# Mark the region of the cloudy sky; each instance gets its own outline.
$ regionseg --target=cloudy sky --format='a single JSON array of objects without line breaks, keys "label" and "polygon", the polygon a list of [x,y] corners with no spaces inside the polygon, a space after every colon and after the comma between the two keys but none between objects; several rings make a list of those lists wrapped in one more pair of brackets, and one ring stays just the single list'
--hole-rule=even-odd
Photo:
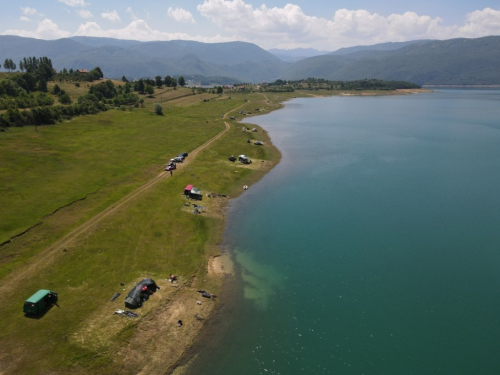
[{"label": "cloudy sky", "polygon": [[448,39],[456,37],[474,38],[489,35],[500,35],[500,0],[287,0],[148,0],[144,1],[114,0],[17,0],[3,2],[0,17],[0,34],[15,35],[44,39],[55,39],[78,35],[140,40],[144,41],[182,39],[206,42],[245,41],[254,43],[266,49],[273,48],[291,49],[301,47],[332,51],[342,47],[419,39]]}]

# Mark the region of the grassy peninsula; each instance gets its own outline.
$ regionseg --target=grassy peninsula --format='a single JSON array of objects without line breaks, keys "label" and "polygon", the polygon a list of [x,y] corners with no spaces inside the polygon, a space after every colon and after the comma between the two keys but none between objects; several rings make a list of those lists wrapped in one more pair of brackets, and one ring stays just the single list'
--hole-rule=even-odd
[{"label": "grassy peninsula", "polygon": [[[328,95],[353,95],[361,92],[332,91],[256,92],[250,90],[220,94],[195,94],[189,88],[162,88],[144,99],[144,107],[113,109],[45,126],[12,127],[0,133],[1,180],[0,255],[0,287],[3,297],[3,318],[0,323],[0,373],[5,374],[37,374],[43,372],[53,374],[153,374],[170,372],[193,341],[217,304],[217,300],[203,300],[197,291],[201,289],[218,294],[223,278],[209,266],[210,260],[219,255],[218,247],[224,224],[224,208],[229,199],[242,193],[242,185],[250,186],[278,162],[281,156],[266,132],[258,127],[241,123],[245,118],[278,109],[283,101],[293,97]],[[146,277],[152,277],[161,288],[138,310],[139,318],[123,318],[112,313],[123,307],[124,298],[134,284]],[[40,317],[30,318],[21,313],[24,300],[41,288],[57,291],[60,302]],[[203,213],[195,215],[182,193],[188,183],[203,190]],[[163,169],[168,160],[181,152],[191,154],[171,175]],[[75,100],[87,87],[63,83],[61,87]],[[254,161],[251,165],[230,162],[227,157],[244,153]],[[157,101],[163,105],[163,115],[157,115],[153,109]],[[180,276],[176,285],[167,280],[170,273]],[[263,141],[264,147],[247,143],[247,139]],[[242,132],[242,126],[256,128],[258,132]],[[205,195],[214,192],[227,197],[210,198]],[[122,295],[110,303],[110,298],[117,292]],[[392,90],[372,94],[395,94]],[[184,321],[183,327],[176,327],[179,319]]]}]

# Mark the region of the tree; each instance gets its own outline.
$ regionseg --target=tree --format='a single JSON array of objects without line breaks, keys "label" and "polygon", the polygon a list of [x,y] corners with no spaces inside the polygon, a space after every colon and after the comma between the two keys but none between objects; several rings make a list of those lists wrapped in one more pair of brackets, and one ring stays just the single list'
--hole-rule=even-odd
[{"label": "tree", "polygon": [[178,80],[179,85],[182,87],[184,87],[186,84],[185,80],[183,76],[180,76]]},{"label": "tree", "polygon": [[92,86],[89,90],[89,94],[93,94],[97,96],[101,101],[103,98],[108,99],[114,98],[117,94],[117,92],[116,88],[114,84],[111,80],[106,80],[108,81],[101,82],[98,84]]},{"label": "tree", "polygon": [[129,82],[125,76],[123,75],[121,80],[123,80],[121,81],[126,83]]},{"label": "tree", "polygon": [[155,79],[155,83],[158,88],[161,88],[162,84],[163,86],[163,81],[161,77],[162,76],[156,76]]},{"label": "tree", "polygon": [[100,67],[96,67],[90,72],[94,79],[99,80],[97,79],[102,79],[104,76],[102,70],[101,71]]},{"label": "tree", "polygon": [[139,81],[135,82],[134,86],[134,90],[137,91],[139,91],[139,93],[143,94],[145,89],[145,85],[143,80],[141,78]]},{"label": "tree", "polygon": [[154,110],[157,115],[163,115],[163,108],[161,104],[159,103],[154,103]]},{"label": "tree", "polygon": [[217,94],[222,94],[223,92],[223,88],[220,86],[218,86],[217,89]]},{"label": "tree", "polygon": [[171,85],[174,89],[175,90],[177,86],[177,80],[176,78],[172,78]]},{"label": "tree", "polygon": [[165,77],[165,86],[170,87],[171,87],[172,81],[172,77],[168,75],[168,76]]},{"label": "tree", "polygon": [[147,85],[145,90],[147,94],[148,94],[151,98],[154,93],[154,87],[150,85]]},{"label": "tree", "polygon": [[46,92],[48,91],[47,86],[47,82],[45,80],[41,79],[42,80],[39,80],[37,84],[37,88],[39,91]]},{"label": "tree", "polygon": [[59,85],[58,84],[54,84],[56,85],[53,88],[53,93],[57,95],[61,90]]}]

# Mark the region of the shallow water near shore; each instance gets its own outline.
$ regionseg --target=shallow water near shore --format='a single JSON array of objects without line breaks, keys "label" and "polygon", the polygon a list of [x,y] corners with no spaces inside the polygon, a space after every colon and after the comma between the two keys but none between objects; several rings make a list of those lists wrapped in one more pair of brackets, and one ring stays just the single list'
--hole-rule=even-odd
[{"label": "shallow water near shore", "polygon": [[252,119],[269,131],[274,144],[283,152],[282,162],[231,204],[223,246],[231,251],[236,262],[237,275],[226,288],[224,308],[214,319],[210,336],[187,373],[199,374],[500,374],[497,350],[500,344],[500,295],[498,290],[500,280],[500,90],[439,90],[435,93],[385,97],[336,97],[292,100],[280,111]]}]

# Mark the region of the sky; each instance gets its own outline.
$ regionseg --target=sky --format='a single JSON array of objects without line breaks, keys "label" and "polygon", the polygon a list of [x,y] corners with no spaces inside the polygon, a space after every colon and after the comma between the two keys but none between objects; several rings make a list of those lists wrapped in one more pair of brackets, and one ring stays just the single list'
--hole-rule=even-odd
[{"label": "sky", "polygon": [[48,40],[74,36],[105,37],[146,41],[161,40],[192,40],[209,43],[235,41],[242,41],[254,43],[265,49],[278,48],[282,49],[311,48],[326,51],[332,51],[344,47],[423,39],[449,39],[459,37],[474,38],[491,35],[500,35],[500,0],[302,0],[148,0],[144,1],[118,0],[0,0],[3,4],[0,16],[0,35],[16,35]]}]

